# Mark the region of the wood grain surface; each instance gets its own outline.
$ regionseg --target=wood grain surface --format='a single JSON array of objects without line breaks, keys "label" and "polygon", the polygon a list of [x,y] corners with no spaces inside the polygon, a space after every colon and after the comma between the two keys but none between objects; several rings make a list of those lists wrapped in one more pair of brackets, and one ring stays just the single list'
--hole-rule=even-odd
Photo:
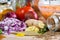
[{"label": "wood grain surface", "polygon": [[8,35],[4,35],[7,37],[1,40],[60,40],[60,32],[55,32],[54,35],[50,35],[54,33],[46,32],[45,34],[37,36],[28,36],[20,37],[16,37],[16,36],[12,34]]}]

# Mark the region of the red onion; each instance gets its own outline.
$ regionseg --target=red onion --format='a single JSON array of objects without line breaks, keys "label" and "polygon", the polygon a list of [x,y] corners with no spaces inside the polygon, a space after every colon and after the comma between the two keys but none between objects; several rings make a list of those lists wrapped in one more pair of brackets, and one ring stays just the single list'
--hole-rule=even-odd
[{"label": "red onion", "polygon": [[16,18],[16,16],[15,12],[9,12],[4,16],[7,17],[12,18]]},{"label": "red onion", "polygon": [[26,24],[23,22],[15,18],[8,18],[4,19],[4,20],[0,22],[0,27],[3,31],[5,33],[16,32],[20,31],[18,32],[23,31],[24,31],[26,27]]}]

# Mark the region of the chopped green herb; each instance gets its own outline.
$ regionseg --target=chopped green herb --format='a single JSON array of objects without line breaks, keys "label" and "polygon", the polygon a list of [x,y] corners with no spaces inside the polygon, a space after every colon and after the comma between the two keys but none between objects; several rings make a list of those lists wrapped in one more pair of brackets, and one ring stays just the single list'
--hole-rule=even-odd
[{"label": "chopped green herb", "polygon": [[2,34],[2,30],[0,28],[0,34]]},{"label": "chopped green herb", "polygon": [[47,26],[45,24],[45,27],[39,30],[38,33],[43,34],[47,31]]}]

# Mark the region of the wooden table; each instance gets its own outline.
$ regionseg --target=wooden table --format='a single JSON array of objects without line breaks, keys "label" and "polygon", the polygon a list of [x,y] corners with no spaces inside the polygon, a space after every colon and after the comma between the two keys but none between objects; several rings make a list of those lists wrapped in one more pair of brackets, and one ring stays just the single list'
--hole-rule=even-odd
[{"label": "wooden table", "polygon": [[48,32],[42,35],[36,36],[28,36],[20,37],[16,37],[16,36],[12,34],[8,35],[4,35],[7,37],[2,39],[3,40],[60,40],[60,32],[56,32],[54,35],[50,35],[53,33]]}]

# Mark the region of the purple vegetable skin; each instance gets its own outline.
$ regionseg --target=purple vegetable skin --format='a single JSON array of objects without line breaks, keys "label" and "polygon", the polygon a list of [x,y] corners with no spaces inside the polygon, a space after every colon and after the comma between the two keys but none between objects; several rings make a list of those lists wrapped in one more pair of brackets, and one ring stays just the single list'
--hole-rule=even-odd
[{"label": "purple vegetable skin", "polygon": [[3,31],[5,33],[17,32],[24,31],[26,28],[26,24],[23,22],[15,18],[8,18],[4,19],[4,20],[0,22],[0,27]]},{"label": "purple vegetable skin", "polygon": [[9,12],[4,16],[7,17],[12,18],[16,18],[16,14],[13,12]]}]

